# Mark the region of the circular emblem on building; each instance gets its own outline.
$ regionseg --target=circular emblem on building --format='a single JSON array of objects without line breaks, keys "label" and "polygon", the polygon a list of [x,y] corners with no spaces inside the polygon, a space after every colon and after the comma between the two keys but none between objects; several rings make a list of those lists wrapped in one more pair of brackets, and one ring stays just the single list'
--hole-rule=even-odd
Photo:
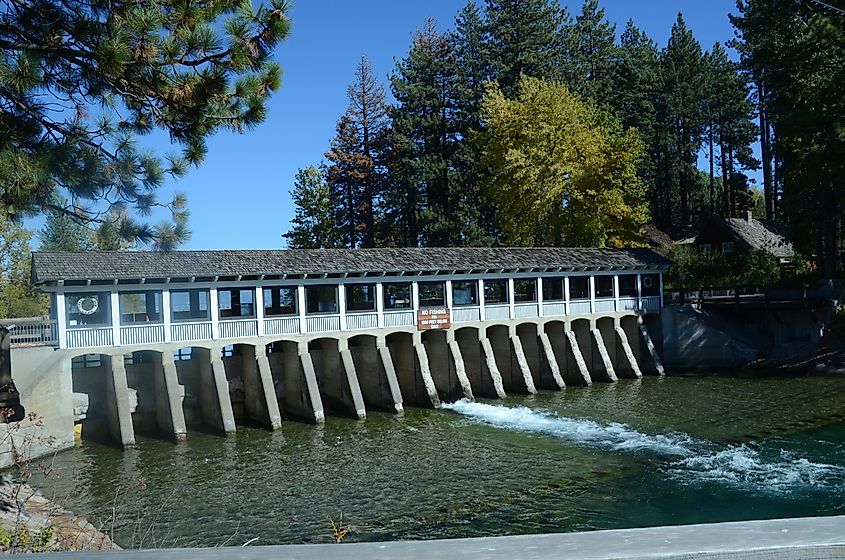
[{"label": "circular emblem on building", "polygon": [[77,308],[80,313],[84,315],[91,315],[95,313],[98,309],[98,298],[95,296],[89,296],[81,298],[77,301]]},{"label": "circular emblem on building", "polygon": [[651,288],[653,285],[653,281],[651,277],[646,275],[643,279],[643,286],[646,288]]}]

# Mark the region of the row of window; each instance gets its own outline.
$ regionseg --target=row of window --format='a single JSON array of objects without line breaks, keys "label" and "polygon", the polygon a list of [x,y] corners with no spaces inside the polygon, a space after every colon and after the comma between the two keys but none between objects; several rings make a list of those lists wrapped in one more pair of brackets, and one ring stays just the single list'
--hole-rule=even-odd
[{"label": "row of window", "polygon": [[[111,323],[110,296],[108,292],[81,294],[68,294],[65,298],[68,327],[106,326]],[[162,322],[162,292],[158,291],[120,292],[118,298],[121,325],[127,325]],[[170,317],[173,322],[210,320],[209,291],[205,289],[175,290],[170,292]],[[219,315],[220,319],[235,318],[254,318],[257,314],[254,288],[217,289]],[[293,286],[263,287],[264,316],[269,317],[298,314],[297,287]],[[305,287],[305,309],[308,314],[337,313],[339,308],[337,285],[310,285]],[[348,284],[346,288],[346,311],[352,313],[376,310],[376,284]],[[412,309],[411,283],[383,283],[383,304],[385,310]],[[446,305],[446,284],[442,281],[418,282],[419,307],[441,307]],[[479,283],[475,280],[452,282],[452,304],[457,307],[479,305]],[[484,280],[484,301],[486,305],[510,304],[507,279]],[[514,283],[513,302],[537,302],[537,279],[516,279]],[[543,301],[564,301],[564,277],[552,277],[543,279]],[[590,281],[588,276],[569,277],[569,293],[572,300],[590,300]],[[615,298],[614,276],[595,276],[595,298]],[[619,275],[619,296],[624,297],[637,297],[637,275]],[[653,296],[659,294],[659,277],[655,275],[644,275],[641,286],[643,296]]]},{"label": "row of window", "polygon": [[[735,250],[735,246],[734,242],[721,242],[721,253],[726,254],[733,253]],[[711,253],[713,249],[711,243],[702,243],[698,245],[700,254],[707,254]]]}]

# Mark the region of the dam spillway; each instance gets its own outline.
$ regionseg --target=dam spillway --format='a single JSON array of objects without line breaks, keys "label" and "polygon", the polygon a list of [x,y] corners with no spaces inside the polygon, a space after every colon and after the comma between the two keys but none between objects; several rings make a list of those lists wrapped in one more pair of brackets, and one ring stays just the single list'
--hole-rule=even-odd
[{"label": "dam spillway", "polygon": [[32,383],[54,377],[64,382],[48,408],[63,441],[76,423],[84,434],[131,447],[137,431],[182,440],[193,427],[229,435],[241,424],[275,429],[286,419],[320,423],[329,415],[363,419],[372,410],[400,412],[407,406],[429,407],[463,398],[499,398],[660,372],[652,331],[659,340],[662,274],[669,262],[648,250],[452,248],[347,250],[225,251],[157,253],[34,253],[33,280],[52,297],[52,348],[25,360]]}]

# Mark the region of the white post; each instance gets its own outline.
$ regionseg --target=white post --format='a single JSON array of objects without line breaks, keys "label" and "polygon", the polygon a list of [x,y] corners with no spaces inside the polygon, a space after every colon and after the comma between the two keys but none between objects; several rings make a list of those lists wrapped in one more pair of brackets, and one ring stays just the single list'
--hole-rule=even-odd
[{"label": "white post", "polygon": [[445,294],[444,301],[446,308],[450,310],[450,320],[454,319],[453,318],[452,309],[453,305],[452,282],[451,280],[445,280]]},{"label": "white post", "polygon": [[120,333],[120,318],[119,295],[115,288],[111,290],[110,297],[110,307],[112,328],[113,344],[115,346],[121,346]]},{"label": "white post", "polygon": [[563,284],[565,309],[565,314],[571,314],[570,299],[570,280],[569,276],[565,276],[563,280]]},{"label": "white post", "polygon": [[515,299],[514,278],[510,276],[507,280],[507,285],[509,308],[509,315],[511,319],[515,319]]},{"label": "white post", "polygon": [[614,308],[616,312],[620,311],[620,303],[619,282],[619,278],[617,274],[614,274],[613,279],[614,301]]},{"label": "white post", "polygon": [[479,312],[479,316],[481,321],[485,321],[485,311],[484,288],[484,279],[479,279],[477,283],[478,294]]},{"label": "white post", "polygon": [[263,288],[257,285],[254,289],[255,313],[257,324],[257,336],[264,336],[265,332],[264,317],[264,305]]},{"label": "white post", "polygon": [[300,333],[307,333],[306,314],[306,303],[305,286],[301,284],[297,286],[297,307],[299,315],[300,325]]},{"label": "white post", "polygon": [[590,274],[589,278],[590,312],[591,314],[596,312],[595,293],[595,276]]},{"label": "white post", "polygon": [[417,281],[413,281],[411,285],[412,306],[415,316],[415,323],[416,321],[417,312],[420,308],[419,301],[419,286]]},{"label": "white post", "polygon": [[339,284],[337,288],[338,298],[338,308],[340,316],[340,330],[345,332],[347,328],[346,313],[346,291],[345,284]]},{"label": "white post", "polygon": [[59,348],[67,348],[67,314],[65,296],[63,292],[56,292],[56,315],[58,339]]},{"label": "white post", "polygon": [[663,275],[662,271],[658,271],[659,283],[659,309],[663,309],[664,305]]},{"label": "white post", "polygon": [[637,309],[641,311],[643,307],[642,304],[642,276],[638,271],[636,278],[637,278],[636,282],[637,294]]},{"label": "white post", "polygon": [[538,317],[544,317],[543,302],[543,278],[538,276],[536,283],[536,288],[538,308]]},{"label": "white post", "polygon": [[376,301],[377,327],[380,328],[384,327],[384,294],[383,283],[379,282],[375,284],[376,290],[375,295]]},{"label": "white post", "polygon": [[164,342],[168,343],[172,341],[171,324],[172,324],[171,311],[171,305],[170,290],[165,288],[162,292],[162,311],[161,309],[164,331]]},{"label": "white post", "polygon": [[219,337],[219,323],[218,292],[216,287],[209,288],[209,307],[212,326],[212,339],[216,341]]}]

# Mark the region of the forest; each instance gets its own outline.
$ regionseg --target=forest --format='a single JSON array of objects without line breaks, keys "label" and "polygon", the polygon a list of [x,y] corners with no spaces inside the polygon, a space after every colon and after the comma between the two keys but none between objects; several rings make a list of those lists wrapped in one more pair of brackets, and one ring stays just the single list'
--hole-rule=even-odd
[{"label": "forest", "polygon": [[598,0],[585,0],[578,14],[571,14],[554,0],[470,0],[445,32],[433,21],[424,21],[384,82],[363,56],[348,88],[348,104],[323,155],[297,173],[291,194],[297,209],[291,228],[284,236],[289,247],[340,247],[501,245],[634,246],[642,243],[643,227],[649,223],[679,239],[714,216],[731,217],[753,210],[755,217],[785,223],[798,252],[813,256],[824,278],[842,272],[842,184],[845,174],[845,10],[821,0],[739,0],[730,18],[737,35],[728,45],[701,46],[679,13],[666,45],[658,45],[630,20],[623,30],[609,22]]}]

